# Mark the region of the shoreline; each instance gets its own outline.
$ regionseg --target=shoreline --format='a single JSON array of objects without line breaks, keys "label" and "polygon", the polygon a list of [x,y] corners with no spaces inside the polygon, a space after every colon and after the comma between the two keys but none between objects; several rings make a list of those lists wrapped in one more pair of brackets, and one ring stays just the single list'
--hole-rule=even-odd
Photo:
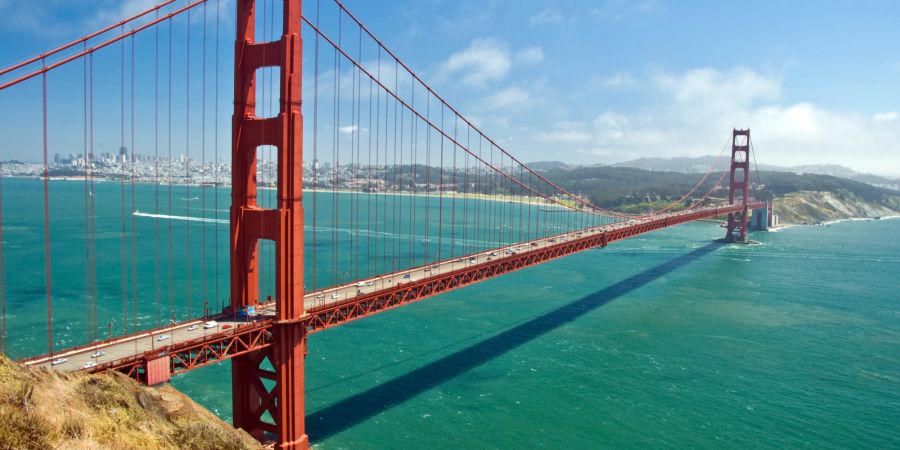
[{"label": "shoreline", "polygon": [[796,227],[812,227],[829,226],[834,224],[854,222],[870,222],[882,220],[893,220],[900,219],[900,215],[890,215],[892,216],[872,217],[852,217],[839,219],[835,219],[818,223],[804,223],[798,224],[792,223],[780,224],[774,227],[770,227],[768,231],[773,232],[777,232],[786,229]]},{"label": "shoreline", "polygon": [[[449,192],[441,194],[401,191],[389,192],[383,191],[373,192],[345,189],[331,189],[309,188],[303,189],[304,193],[327,193],[350,194],[385,195],[419,197],[471,199],[522,204],[534,206],[554,208],[562,210],[568,210],[565,206],[548,201],[540,197],[527,197],[508,195]],[[161,186],[167,186],[207,188],[231,188],[231,183],[221,183],[217,185],[212,183],[157,183]],[[85,177],[69,176],[49,177],[47,181],[74,182],[85,182]],[[122,181],[106,178],[93,178],[92,183],[118,183]],[[8,176],[5,178],[26,179],[40,181],[43,177],[21,176]],[[158,184],[152,181],[141,180],[134,183],[144,185],[153,186]],[[257,191],[273,191],[277,188],[268,186],[258,186]],[[126,180],[126,184],[130,184],[131,180]]]}]

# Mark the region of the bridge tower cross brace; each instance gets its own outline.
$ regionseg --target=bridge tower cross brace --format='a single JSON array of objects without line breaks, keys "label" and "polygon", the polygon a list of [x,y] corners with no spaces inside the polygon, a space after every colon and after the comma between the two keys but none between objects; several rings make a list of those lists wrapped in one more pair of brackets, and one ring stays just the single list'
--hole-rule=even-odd
[{"label": "bridge tower cross brace", "polygon": [[728,215],[726,240],[730,242],[738,242],[747,243],[747,225],[749,218],[749,172],[750,130],[733,129],[730,175],[729,192],[729,204],[734,206],[736,199],[742,202],[743,207],[742,211],[732,213]]},{"label": "bridge tower cross brace", "polygon": [[[234,111],[232,129],[232,203],[230,213],[231,307],[234,312],[259,303],[258,243],[261,239],[275,241],[275,283],[276,321],[270,346],[232,359],[232,392],[234,425],[245,430],[261,441],[273,435],[277,438],[277,448],[308,449],[308,439],[305,431],[304,390],[304,367],[308,332],[301,321],[304,316],[303,289],[302,124],[301,106],[302,79],[301,0],[283,0],[283,33],[279,40],[257,43],[255,37],[256,0],[237,0]],[[256,169],[259,146],[274,146],[277,150],[277,204],[274,209],[261,207],[257,202]],[[255,94],[258,68],[272,67],[280,69],[280,98],[278,115],[270,118],[257,117]]]}]

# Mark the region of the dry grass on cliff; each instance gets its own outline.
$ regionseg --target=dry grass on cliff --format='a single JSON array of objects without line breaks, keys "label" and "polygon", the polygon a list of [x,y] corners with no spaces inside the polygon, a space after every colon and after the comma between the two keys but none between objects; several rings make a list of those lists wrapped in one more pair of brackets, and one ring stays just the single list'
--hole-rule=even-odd
[{"label": "dry grass on cliff", "polygon": [[47,370],[26,368],[11,362],[0,354],[0,448],[23,449],[63,448],[68,449],[212,449],[232,450],[261,448],[248,434],[231,427],[170,386],[146,388],[118,373],[93,374],[64,374]]}]

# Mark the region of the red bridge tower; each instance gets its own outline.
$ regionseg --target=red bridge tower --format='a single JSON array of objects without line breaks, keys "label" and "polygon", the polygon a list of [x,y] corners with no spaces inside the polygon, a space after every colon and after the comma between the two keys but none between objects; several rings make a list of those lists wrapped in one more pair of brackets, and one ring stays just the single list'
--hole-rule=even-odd
[{"label": "red bridge tower", "polygon": [[749,167],[750,129],[743,130],[733,129],[729,192],[729,204],[733,206],[738,195],[744,210],[728,214],[726,241],[746,243],[747,239],[747,226],[749,218]]},{"label": "red bridge tower", "polygon": [[[304,362],[308,333],[301,321],[305,314],[303,300],[303,249],[301,77],[302,73],[301,0],[283,0],[283,34],[278,41],[256,43],[255,38],[255,0],[238,0],[235,51],[235,84],[232,147],[232,194],[230,242],[231,260],[231,307],[236,311],[259,302],[258,267],[258,240],[269,240],[275,243],[275,269],[276,319],[271,346],[232,359],[233,423],[261,440],[266,433],[277,436],[278,448],[305,449],[309,446],[304,423]],[[261,146],[277,147],[277,204],[275,209],[262,208],[257,202],[256,170],[257,150]],[[278,116],[270,118],[256,117],[256,70],[265,67],[280,68],[280,104]],[[269,370],[266,359],[274,370]]]}]

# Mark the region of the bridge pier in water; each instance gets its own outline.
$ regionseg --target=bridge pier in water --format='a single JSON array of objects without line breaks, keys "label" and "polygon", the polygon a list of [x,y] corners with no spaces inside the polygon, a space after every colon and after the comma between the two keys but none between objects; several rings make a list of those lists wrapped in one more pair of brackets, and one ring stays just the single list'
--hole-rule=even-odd
[{"label": "bridge pier in water", "polygon": [[770,203],[767,201],[765,207],[761,208],[755,208],[751,210],[751,216],[748,225],[750,231],[767,231],[772,224],[772,208]]},{"label": "bridge pier in water", "polygon": [[[275,436],[278,448],[306,449],[304,376],[307,333],[304,322],[303,277],[302,140],[301,90],[302,82],[301,0],[283,0],[283,34],[279,40],[257,43],[255,34],[256,0],[238,0],[235,51],[235,87],[232,146],[231,264],[231,307],[234,312],[259,304],[258,241],[263,239],[275,242],[275,285],[276,317],[273,329],[272,345],[235,357],[232,361],[233,418],[235,427],[243,428],[260,441]],[[257,149],[262,146],[274,146],[277,150],[277,207],[267,210],[257,203]],[[271,118],[256,117],[256,70],[266,67],[280,68],[280,104],[278,116]]]}]

